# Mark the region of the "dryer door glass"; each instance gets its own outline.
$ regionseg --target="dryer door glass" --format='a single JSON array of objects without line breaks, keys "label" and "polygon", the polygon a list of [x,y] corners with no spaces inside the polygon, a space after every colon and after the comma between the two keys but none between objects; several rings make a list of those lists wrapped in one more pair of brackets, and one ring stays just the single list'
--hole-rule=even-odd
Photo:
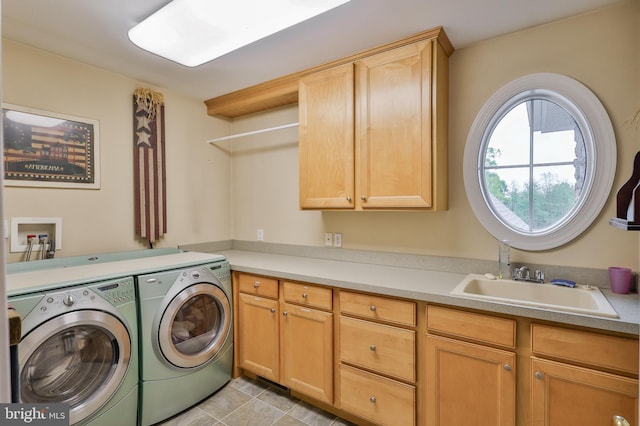
[{"label": "dryer door glass", "polygon": [[79,311],[60,316],[40,326],[26,336],[21,343],[19,349],[21,360],[20,387],[21,403],[64,403],[70,406],[70,422],[74,423],[91,415],[108,401],[119,385],[127,367],[130,355],[130,344],[127,331],[120,321],[100,312],[93,312],[101,319],[80,317],[90,315],[92,311]]},{"label": "dryer door glass", "polygon": [[176,366],[187,368],[199,366],[207,362],[215,357],[226,340],[229,333],[231,322],[231,310],[228,298],[223,291],[214,285],[208,284],[197,284],[184,290],[175,297],[166,310],[160,325],[160,346],[166,359]]}]

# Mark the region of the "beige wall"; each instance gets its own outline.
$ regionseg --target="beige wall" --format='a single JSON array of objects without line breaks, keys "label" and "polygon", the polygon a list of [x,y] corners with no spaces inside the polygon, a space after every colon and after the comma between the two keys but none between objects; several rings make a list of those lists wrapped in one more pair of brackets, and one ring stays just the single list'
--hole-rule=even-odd
[{"label": "beige wall", "polygon": [[[450,59],[450,152],[449,165],[450,210],[443,212],[302,212],[298,210],[298,193],[297,148],[294,131],[288,130],[238,139],[233,142],[233,183],[234,239],[255,240],[258,227],[264,229],[265,240],[271,242],[322,246],[324,232],[342,232],[343,247],[493,260],[497,258],[497,242],[477,221],[467,200],[462,177],[463,151],[469,129],[481,106],[501,86],[522,75],[538,72],[562,73],[581,81],[597,95],[610,115],[618,143],[618,165],[612,192],[601,215],[582,236],[560,248],[544,252],[512,251],[514,261],[541,264],[602,268],[612,265],[628,266],[638,271],[639,254],[638,233],[621,231],[608,225],[609,218],[615,216],[615,192],[631,175],[633,158],[639,147],[640,129],[634,131],[628,122],[640,105],[640,3],[632,0],[614,7],[485,41],[457,50]],[[235,121],[234,133],[288,123],[297,119],[297,108],[289,108]]]},{"label": "beige wall", "polygon": [[[56,256],[65,256],[147,248],[147,243],[136,239],[134,232],[133,144],[132,95],[135,87],[151,87],[143,83],[93,67],[42,52],[4,39],[2,49],[2,93],[4,102],[53,112],[95,119],[100,123],[101,189],[85,190],[5,187],[4,213],[6,220],[16,216],[63,217],[63,248]],[[228,153],[211,147],[204,141],[221,133],[230,133],[230,123],[207,116],[203,102],[159,89],[165,95],[168,217],[168,232],[156,247],[174,247],[179,244],[231,239],[230,178],[230,161]],[[23,254],[9,253],[8,262],[23,260]]]},{"label": "beige wall", "polygon": [[[297,121],[297,108],[291,107],[230,122],[208,117],[202,102],[163,90],[166,99],[169,219],[168,234],[157,246],[163,247],[227,239],[256,240],[257,229],[263,229],[266,242],[323,246],[323,232],[342,232],[344,247],[467,258],[496,259],[497,243],[475,218],[466,197],[462,177],[462,157],[468,131],[480,107],[498,88],[515,78],[532,72],[557,72],[576,78],[596,93],[609,113],[618,141],[618,167],[612,193],[600,217],[582,236],[561,248],[538,253],[513,250],[513,261],[600,268],[615,264],[640,269],[639,233],[621,231],[608,225],[609,218],[615,215],[615,193],[631,174],[632,159],[639,146],[640,130],[634,131],[627,122],[640,104],[640,4],[633,0],[619,6],[493,39],[458,49],[450,59],[450,210],[443,212],[303,212],[298,209],[297,129],[293,128],[211,145],[204,143],[209,138]],[[148,84],[42,52],[5,40],[3,44],[3,100],[8,103],[100,120],[102,187],[99,191],[5,187],[4,217],[16,216],[62,216],[64,248],[59,256],[145,248],[146,244],[134,237],[131,93],[136,88]],[[20,254],[10,254],[9,261],[21,260]]]}]

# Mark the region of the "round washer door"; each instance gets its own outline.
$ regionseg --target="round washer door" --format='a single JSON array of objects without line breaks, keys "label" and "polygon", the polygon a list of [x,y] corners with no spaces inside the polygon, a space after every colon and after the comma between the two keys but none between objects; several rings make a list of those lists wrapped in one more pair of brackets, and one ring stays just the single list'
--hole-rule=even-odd
[{"label": "round washer door", "polygon": [[22,403],[64,403],[69,405],[70,424],[75,424],[92,415],[102,407],[114,394],[123,380],[129,365],[131,354],[131,345],[130,336],[124,324],[113,315],[100,311],[82,310],[67,313],[53,318],[41,324],[23,338],[19,346],[20,370],[20,394]]},{"label": "round washer door", "polygon": [[183,368],[191,368],[200,366],[215,358],[227,339],[231,326],[232,320],[230,302],[225,293],[217,286],[207,283],[198,283],[184,289],[173,298],[165,310],[159,324],[158,337],[159,347],[165,359],[175,366]]}]

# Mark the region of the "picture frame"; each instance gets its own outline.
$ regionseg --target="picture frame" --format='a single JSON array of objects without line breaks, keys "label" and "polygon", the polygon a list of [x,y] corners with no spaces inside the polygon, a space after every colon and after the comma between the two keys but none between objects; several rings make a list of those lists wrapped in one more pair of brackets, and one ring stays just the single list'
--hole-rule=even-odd
[{"label": "picture frame", "polygon": [[100,177],[99,120],[73,116],[3,103],[2,108],[3,136],[4,186],[13,186],[90,189],[100,189]]}]

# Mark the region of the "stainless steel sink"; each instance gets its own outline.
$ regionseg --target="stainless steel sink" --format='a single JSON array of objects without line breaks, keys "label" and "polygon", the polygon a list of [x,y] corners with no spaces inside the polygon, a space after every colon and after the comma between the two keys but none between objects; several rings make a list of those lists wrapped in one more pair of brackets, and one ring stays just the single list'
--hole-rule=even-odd
[{"label": "stainless steel sink", "polygon": [[529,306],[559,311],[565,311],[598,316],[615,318],[619,317],[599,288],[594,286],[578,285],[573,288],[554,285],[546,283],[542,284],[518,281],[488,278],[482,275],[474,274],[469,274],[463,281],[452,290],[451,296],[498,302],[509,304]]}]

